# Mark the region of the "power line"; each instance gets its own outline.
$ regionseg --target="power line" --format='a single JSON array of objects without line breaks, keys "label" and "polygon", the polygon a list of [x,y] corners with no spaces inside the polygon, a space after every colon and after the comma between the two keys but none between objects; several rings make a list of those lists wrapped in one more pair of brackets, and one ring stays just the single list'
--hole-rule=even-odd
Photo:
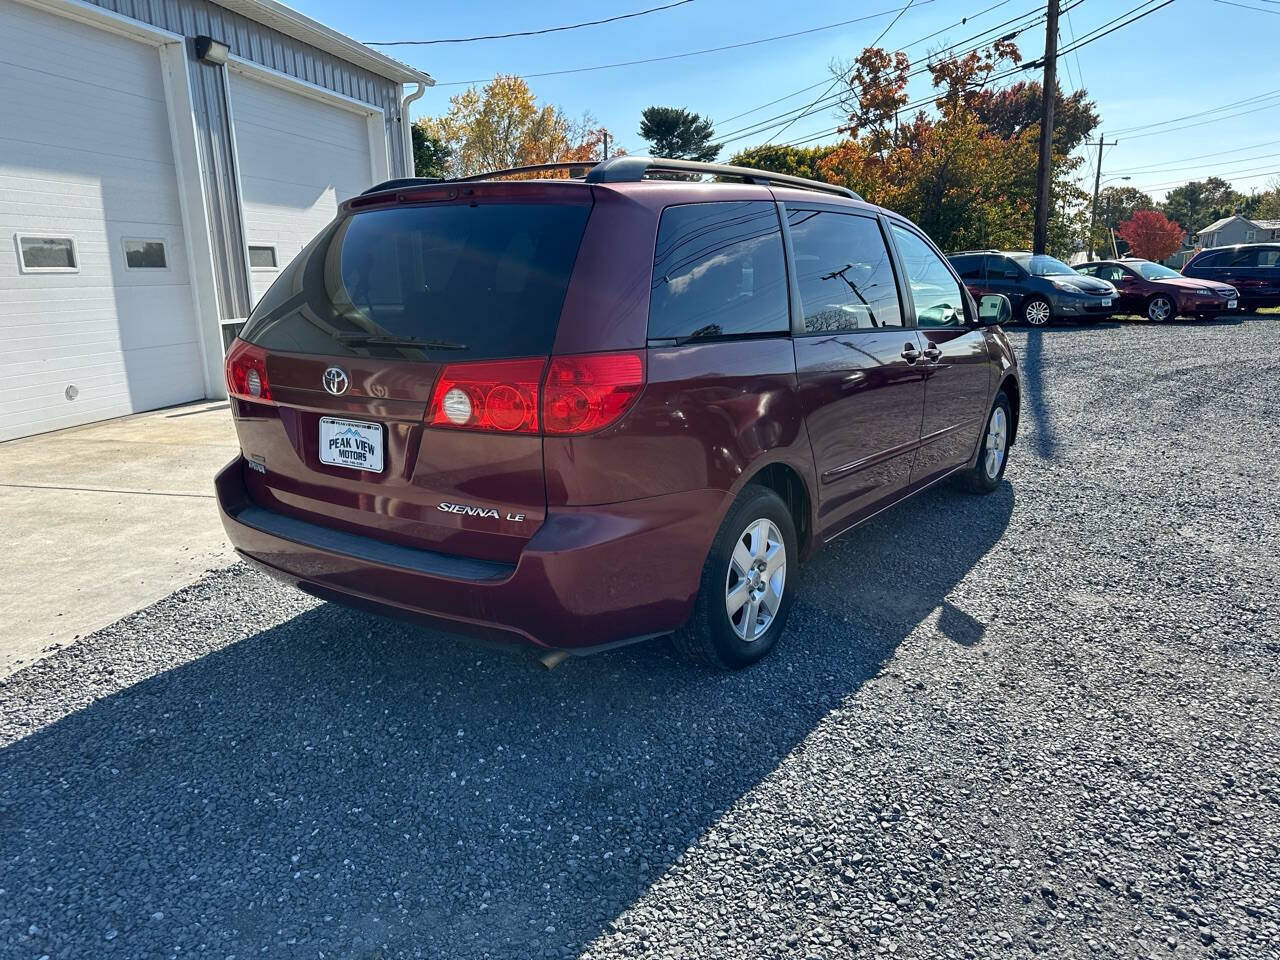
[{"label": "power line", "polygon": [[1204,125],[1251,114],[1264,110],[1273,109],[1280,106],[1280,101],[1277,101],[1237,112],[1168,128],[1155,130],[1128,136],[1125,140],[1139,139],[1151,136],[1162,135]]},{"label": "power line", "polygon": [[[955,22],[902,46],[898,49],[905,50],[917,45],[958,26],[963,26],[970,20],[974,20],[1013,1],[1011,0],[998,0],[1000,1],[976,13],[968,15]],[[730,117],[715,122],[718,126],[727,123],[799,95],[822,85],[826,80],[824,79]]]},{"label": "power line", "polygon": [[365,41],[366,45],[389,46],[424,45],[463,43],[541,35],[572,30],[620,21],[670,9],[692,2],[694,0],[678,0],[665,5],[591,21],[526,31],[461,38],[423,40]]},{"label": "power line", "polygon": [[1234,2],[1234,0],[1214,0],[1216,2],[1258,12],[1280,15],[1280,10],[1275,10],[1264,8],[1256,7],[1240,3]]},{"label": "power line", "polygon": [[[907,80],[928,72],[930,67],[967,55],[982,47],[988,41],[981,39],[1031,15],[1036,18],[1003,35],[1000,39],[1012,39],[1042,22],[1045,16],[1036,8],[982,31],[952,45],[949,50],[974,41],[982,41],[971,47],[967,47],[937,61],[928,61],[907,74]],[[846,96],[846,91],[834,95],[824,96],[809,106],[793,109],[722,134],[721,143],[725,144],[760,135],[776,122],[796,114],[795,119],[815,113],[829,106],[833,106]],[[986,80],[1000,79],[1018,71],[1016,69]],[[934,98],[930,96],[919,102],[923,103]],[[1084,0],[1077,0],[1072,6],[1077,6]],[[914,104],[909,104],[900,109],[909,109]],[[913,41],[909,46],[914,45],[920,41]]]},{"label": "power line", "polygon": [[1149,171],[1168,164],[1208,158],[1246,151],[1276,144],[1280,144],[1280,139],[1253,144],[1245,147],[1173,159],[1156,164],[1152,167],[1142,166],[1113,170],[1112,174],[1119,174]]},{"label": "power line", "polygon": [[1280,94],[1280,87],[1268,92],[1247,97],[1221,105],[1165,120],[1135,126],[1118,130],[1117,134],[1130,133],[1179,122],[1266,99]]},{"label": "power line", "polygon": [[[901,46],[898,50],[907,50],[960,25],[964,24],[1006,4],[1012,0],[999,0],[1001,1],[965,18]],[[969,43],[1032,15],[1042,19],[1043,15],[1038,7],[1023,13],[954,44],[950,48]],[[762,132],[771,123],[798,111],[803,115],[810,108],[806,107],[783,112],[729,132],[729,136],[754,128],[756,132]],[[747,115],[820,86],[827,81],[821,80],[775,100],[721,121],[721,124]],[[841,99],[845,94],[841,93],[835,96],[822,96],[815,104],[833,104]],[[923,67],[909,73],[909,78],[926,71],[928,67]],[[1076,5],[1084,0],[1077,0]]]},{"label": "power line", "polygon": [[[519,75],[518,79],[532,79],[551,76],[566,75],[673,60],[743,48],[816,33],[870,20],[896,12],[896,8],[817,27],[746,41],[682,53],[598,65]],[[468,85],[488,82],[492,77],[471,80],[436,83],[437,87]],[[921,2],[936,2],[936,0],[921,0]]]},{"label": "power line", "polygon": [[[907,4],[901,8],[890,22],[868,46],[875,48],[889,31],[913,4],[915,0],[908,0]],[[804,114],[802,113],[789,120],[776,134],[772,134],[765,143],[766,147],[776,137],[780,137]],[[845,77],[841,74],[837,74],[825,91],[814,102],[821,100],[833,90]],[[808,110],[814,105],[810,104]]]},{"label": "power line", "polygon": [[[1231,182],[1243,180],[1251,180],[1280,174],[1280,167],[1270,165],[1263,167],[1256,168],[1259,172],[1239,171],[1221,179],[1231,178]],[[1156,184],[1142,185],[1143,192],[1152,192],[1181,186],[1189,182],[1183,179]]]}]

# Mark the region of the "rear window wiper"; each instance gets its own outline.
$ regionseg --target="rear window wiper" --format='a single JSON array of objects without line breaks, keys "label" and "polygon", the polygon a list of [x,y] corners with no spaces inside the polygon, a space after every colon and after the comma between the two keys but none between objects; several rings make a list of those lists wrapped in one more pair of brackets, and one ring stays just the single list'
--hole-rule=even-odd
[{"label": "rear window wiper", "polygon": [[347,332],[340,332],[333,335],[340,343],[353,345],[403,347],[439,350],[469,350],[469,345],[448,341],[429,340],[406,336],[385,335]]}]

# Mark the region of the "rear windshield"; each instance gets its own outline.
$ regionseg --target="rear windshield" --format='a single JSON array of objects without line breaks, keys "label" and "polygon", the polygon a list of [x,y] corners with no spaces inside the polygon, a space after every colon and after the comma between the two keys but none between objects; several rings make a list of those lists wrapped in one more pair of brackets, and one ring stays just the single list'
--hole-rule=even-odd
[{"label": "rear windshield", "polygon": [[587,204],[494,203],[473,205],[405,206],[361,212],[336,220],[288,265],[254,310],[241,338],[268,349],[309,354],[392,357],[399,359],[491,359],[549,354],[590,208]]}]

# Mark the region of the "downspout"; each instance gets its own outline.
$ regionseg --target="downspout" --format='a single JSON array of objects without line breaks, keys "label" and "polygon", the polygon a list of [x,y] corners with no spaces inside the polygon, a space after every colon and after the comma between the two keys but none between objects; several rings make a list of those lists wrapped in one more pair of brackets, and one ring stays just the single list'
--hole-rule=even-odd
[{"label": "downspout", "polygon": [[400,105],[400,119],[402,127],[402,138],[405,160],[405,177],[412,177],[416,175],[414,160],[412,132],[409,117],[409,106],[424,95],[427,85],[420,81],[416,85],[416,90],[403,98]]}]

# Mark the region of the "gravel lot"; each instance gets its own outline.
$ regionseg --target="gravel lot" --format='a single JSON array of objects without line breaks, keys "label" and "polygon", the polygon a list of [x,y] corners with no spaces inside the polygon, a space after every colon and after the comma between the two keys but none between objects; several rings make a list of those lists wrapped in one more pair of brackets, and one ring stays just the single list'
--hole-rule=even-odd
[{"label": "gravel lot", "polygon": [[1006,485],[988,499],[940,489],[885,514],[833,546],[810,565],[788,637],[771,660],[745,673],[717,676],[677,662],[661,643],[567,664],[548,674],[530,660],[314,602],[241,567],[211,577],[0,683],[0,956],[5,958],[298,957],[683,957],[1280,956],[1280,601],[1277,588],[1280,319],[1151,327],[1136,323],[1016,334],[1029,394]]}]

